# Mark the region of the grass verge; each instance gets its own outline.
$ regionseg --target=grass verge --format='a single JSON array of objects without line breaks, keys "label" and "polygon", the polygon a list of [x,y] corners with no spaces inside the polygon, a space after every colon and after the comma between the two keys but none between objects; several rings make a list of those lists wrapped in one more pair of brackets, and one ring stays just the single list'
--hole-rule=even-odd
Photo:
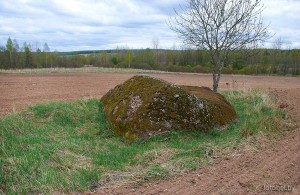
[{"label": "grass verge", "polygon": [[284,111],[277,108],[271,95],[262,91],[246,90],[242,91],[232,91],[222,92],[233,105],[238,113],[239,121],[224,131],[211,130],[207,132],[187,131],[174,132],[161,136],[155,136],[146,141],[141,139],[130,144],[126,139],[115,137],[105,118],[102,106],[98,99],[80,100],[69,103],[56,103],[38,104],[28,108],[20,113],[12,114],[0,119],[0,193],[9,194],[25,194],[82,192],[112,183],[130,182],[137,185],[146,181],[154,179],[159,180],[183,171],[198,169],[201,165],[213,162],[217,157],[232,154],[244,149],[255,149],[280,136],[289,128]]},{"label": "grass verge", "polygon": [[55,73],[82,73],[80,72],[89,73],[136,73],[159,73],[163,71],[151,70],[134,69],[124,68],[111,68],[97,67],[93,67],[85,68],[87,67],[83,67],[81,68],[50,68],[30,69],[10,69],[8,70],[0,69],[0,73],[5,73],[24,74],[36,74]]}]

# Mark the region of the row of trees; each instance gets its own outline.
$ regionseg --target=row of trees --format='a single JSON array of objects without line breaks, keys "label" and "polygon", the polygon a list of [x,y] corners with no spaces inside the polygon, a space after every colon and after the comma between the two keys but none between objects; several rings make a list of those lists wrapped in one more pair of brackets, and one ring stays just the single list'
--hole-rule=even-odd
[{"label": "row of trees", "polygon": [[[199,72],[208,73],[212,71],[209,51],[203,50],[196,50],[189,48],[176,48],[176,46],[169,50],[162,50],[158,49],[158,41],[155,40],[156,49],[149,49],[133,50],[126,48],[118,48],[112,51],[103,51],[85,52],[69,55],[57,52],[51,52],[47,43],[45,43],[42,49],[38,48],[33,50],[31,44],[24,43],[21,48],[16,40],[9,38],[5,46],[0,46],[0,69],[44,68],[55,67],[82,67],[86,65],[92,65],[98,67],[133,68],[149,69],[182,72]],[[243,51],[238,51],[231,53],[230,62],[223,69],[224,73],[247,74],[274,74],[285,75],[289,74],[300,75],[300,50],[282,50],[278,43],[274,49],[257,49],[252,51],[253,55],[245,55]]]},{"label": "row of trees", "polygon": [[0,46],[0,69],[12,69],[33,68],[48,67],[48,55],[50,51],[50,49],[47,43],[44,44],[43,49],[39,49],[37,46],[35,51],[33,51],[32,46],[32,45],[25,42],[23,43],[22,47],[21,47],[16,39],[13,39],[13,40],[9,37],[5,46]]}]

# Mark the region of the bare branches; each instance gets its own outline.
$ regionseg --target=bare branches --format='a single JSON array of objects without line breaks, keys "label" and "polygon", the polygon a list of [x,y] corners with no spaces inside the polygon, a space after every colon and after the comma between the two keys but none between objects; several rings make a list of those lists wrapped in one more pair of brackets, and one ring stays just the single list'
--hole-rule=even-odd
[{"label": "bare branches", "polygon": [[[261,0],[187,0],[187,6],[179,11],[175,10],[176,15],[173,19],[170,24],[171,29],[178,33],[178,34],[184,41],[187,44],[195,46],[200,49],[209,50],[211,55],[211,62],[213,66],[213,74],[221,75],[222,67],[228,63],[229,53],[236,50],[256,48],[257,43],[265,41],[268,37],[268,31],[262,20],[261,13],[263,10],[263,5],[261,4]],[[220,78],[216,78],[217,82]]]}]

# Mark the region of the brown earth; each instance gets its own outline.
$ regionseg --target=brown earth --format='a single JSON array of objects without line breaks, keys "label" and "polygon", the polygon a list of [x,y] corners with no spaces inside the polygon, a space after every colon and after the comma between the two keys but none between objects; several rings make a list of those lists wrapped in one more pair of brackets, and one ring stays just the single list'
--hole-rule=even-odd
[{"label": "brown earth", "polygon": [[[123,186],[98,189],[95,194],[269,194],[283,194],[263,190],[263,185],[289,185],[293,187],[293,192],[285,192],[288,194],[300,194],[300,92],[300,78],[282,77],[224,75],[220,84],[220,89],[241,88],[252,88],[265,89],[274,91],[278,98],[278,106],[286,109],[295,122],[296,125],[295,130],[274,143],[265,147],[259,151],[249,151],[239,155],[235,155],[228,158],[222,159],[212,165],[208,165],[197,171],[186,173],[164,181],[148,183],[135,189],[130,187]],[[32,75],[26,74],[22,75],[18,74],[0,74],[0,115],[4,115],[10,112],[16,111],[38,102],[75,100],[74,99],[95,97],[100,98],[110,89],[135,75],[133,74],[107,73],[85,73],[63,74],[58,73],[56,74],[38,74]],[[151,74],[151,76],[155,76],[180,85],[201,86],[211,86],[211,76],[203,74]]]}]

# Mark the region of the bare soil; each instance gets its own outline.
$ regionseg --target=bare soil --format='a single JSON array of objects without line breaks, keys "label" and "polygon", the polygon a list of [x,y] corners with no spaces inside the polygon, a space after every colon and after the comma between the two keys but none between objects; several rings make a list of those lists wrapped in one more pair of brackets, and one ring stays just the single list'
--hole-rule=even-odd
[{"label": "bare soil", "polygon": [[[295,122],[295,130],[274,143],[263,148],[259,151],[248,151],[240,155],[236,155],[219,160],[212,165],[208,165],[194,172],[190,172],[182,174],[167,180],[148,183],[136,188],[128,186],[111,187],[98,189],[95,194],[211,194],[274,194],[275,192],[264,191],[263,185],[289,185],[293,187],[293,191],[284,193],[291,194],[300,194],[300,104],[300,78],[283,77],[249,76],[223,75],[220,85],[220,89],[250,88],[265,89],[273,91],[276,94],[279,107],[286,109]],[[11,112],[20,110],[27,106],[40,102],[57,101],[66,101],[84,98],[100,98],[110,89],[135,75],[136,74],[104,73],[57,73],[53,74],[0,74],[0,115],[5,115]],[[211,87],[212,84],[210,75],[202,74],[169,74],[150,74],[153,76],[182,85],[199,86],[204,86]]]}]

